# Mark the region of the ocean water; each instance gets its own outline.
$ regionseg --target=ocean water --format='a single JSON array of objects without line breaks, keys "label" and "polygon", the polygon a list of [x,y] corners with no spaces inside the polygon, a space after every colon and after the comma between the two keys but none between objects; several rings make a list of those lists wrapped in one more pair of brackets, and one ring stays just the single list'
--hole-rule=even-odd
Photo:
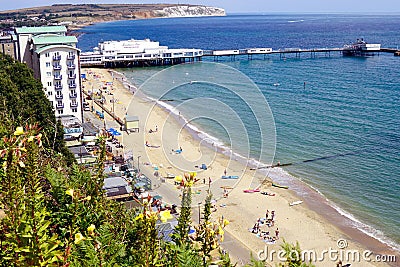
[{"label": "ocean water", "polygon": [[[316,189],[354,220],[355,226],[399,249],[400,239],[400,78],[398,72],[400,58],[384,53],[370,57],[342,57],[338,52],[329,55],[321,54],[314,57],[304,53],[298,58],[288,53],[284,59],[278,55],[258,56],[248,61],[247,57],[223,58],[219,61],[247,75],[257,86],[267,101],[272,112],[276,130],[276,148],[274,162],[293,163],[283,169]],[[172,48],[231,49],[255,47],[270,47],[274,49],[340,47],[360,37],[371,43],[381,43],[383,47],[396,48],[400,43],[400,16],[385,15],[267,14],[263,15],[235,15],[211,18],[184,18],[123,21],[93,25],[83,29],[77,46],[84,51],[88,51],[100,41],[150,38]],[[193,105],[185,109],[183,104],[190,99],[207,97],[215,99],[231,107],[244,122],[250,144],[250,151],[245,142],[234,145],[235,152],[258,159],[270,152],[261,150],[259,125],[251,116],[251,111],[242,104],[242,100],[223,88],[204,83],[194,83],[174,88],[162,97],[172,106],[183,105],[180,109],[185,116],[192,117],[204,111],[204,106]],[[237,124],[237,118],[223,118],[223,123],[217,123],[218,119],[197,119],[192,122],[198,128],[216,138],[223,144],[229,145],[230,137],[225,128]],[[138,86],[165,67],[120,69],[134,85]],[[248,97],[256,98],[259,92],[251,87],[248,91]],[[206,108],[218,117],[219,111],[217,106],[210,106]],[[198,67],[189,65],[185,68],[190,75],[191,66],[194,72]],[[146,90],[150,96],[154,92]],[[260,100],[259,105],[266,104]]]}]

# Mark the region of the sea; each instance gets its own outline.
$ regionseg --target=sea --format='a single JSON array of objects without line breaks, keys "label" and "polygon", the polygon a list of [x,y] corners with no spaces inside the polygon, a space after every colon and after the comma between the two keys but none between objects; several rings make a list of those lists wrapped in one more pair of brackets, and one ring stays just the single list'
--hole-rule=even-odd
[{"label": "sea", "polygon": [[[259,55],[250,59],[246,56],[211,58],[203,59],[202,65],[221,64],[222,68],[233,73],[231,80],[244,85],[245,99],[225,86],[219,86],[220,73],[206,70],[203,74],[215,80],[215,84],[198,82],[199,76],[188,84],[176,86],[160,97],[148,86],[143,86],[144,92],[152,97],[165,100],[165,107],[178,107],[183,116],[190,117],[190,126],[220,145],[232,148],[237,155],[242,155],[267,164],[273,152],[272,162],[281,164],[284,175],[280,182],[285,183],[285,179],[294,179],[310,187],[328,200],[339,213],[348,218],[354,227],[400,251],[400,77],[399,72],[400,58],[388,53],[382,53],[366,57],[344,57],[338,52],[309,54]],[[110,40],[142,39],[149,38],[171,48],[198,48],[208,50],[259,48],[285,49],[342,47],[361,38],[370,43],[379,43],[386,48],[397,48],[400,44],[400,15],[382,14],[267,14],[231,14],[225,17],[174,18],[122,21],[95,24],[81,29],[78,46],[84,51],[90,51],[100,42]],[[139,87],[161,71],[168,72],[167,67],[144,67],[140,68],[119,69],[131,83]],[[260,127],[264,122],[274,126],[276,133],[274,149],[263,150]],[[245,126],[246,138],[236,138],[234,147],[228,129],[235,129],[239,122]],[[265,108],[273,115],[266,121],[261,121],[251,115],[252,108]],[[207,98],[217,100],[209,105],[185,105],[187,101]],[[197,64],[186,64],[184,71],[189,76],[198,69]],[[227,111],[230,107],[236,116],[224,116],[227,112],[218,110],[222,105]],[[246,97],[250,98],[252,105],[246,105]]]}]

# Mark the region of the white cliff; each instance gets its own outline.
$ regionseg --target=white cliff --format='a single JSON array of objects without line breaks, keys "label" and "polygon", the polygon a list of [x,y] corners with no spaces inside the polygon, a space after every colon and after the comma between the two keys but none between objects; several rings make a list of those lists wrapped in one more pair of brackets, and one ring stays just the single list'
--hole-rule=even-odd
[{"label": "white cliff", "polygon": [[160,10],[157,10],[153,11],[156,17],[186,17],[209,16],[225,16],[226,14],[224,9],[215,7],[202,6],[180,5],[176,6],[166,7]]}]

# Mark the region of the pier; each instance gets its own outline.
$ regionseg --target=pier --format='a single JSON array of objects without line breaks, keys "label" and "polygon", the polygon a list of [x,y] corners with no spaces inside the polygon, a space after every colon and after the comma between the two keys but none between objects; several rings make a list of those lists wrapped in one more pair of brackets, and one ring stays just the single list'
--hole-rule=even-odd
[{"label": "pier", "polygon": [[257,48],[235,49],[214,50],[190,49],[180,48],[182,49],[170,49],[165,46],[160,46],[158,42],[154,42],[147,39],[143,40],[136,40],[132,39],[127,41],[109,41],[102,43],[92,52],[85,52],[80,54],[80,63],[82,67],[103,67],[107,68],[126,67],[135,67],[173,65],[184,63],[200,61],[204,58],[211,58],[216,61],[223,57],[228,57],[234,60],[237,56],[246,57],[251,61],[253,57],[262,55],[265,58],[270,55],[278,55],[282,58],[286,58],[287,54],[296,56],[294,58],[300,58],[302,54],[307,54],[313,58],[319,55],[327,57],[331,56],[331,53],[339,53],[345,56],[370,56],[381,53],[390,53],[396,56],[400,56],[400,50],[391,48],[381,48],[379,44],[369,44],[358,38],[357,43],[336,48],[285,48],[276,50],[267,47]]}]

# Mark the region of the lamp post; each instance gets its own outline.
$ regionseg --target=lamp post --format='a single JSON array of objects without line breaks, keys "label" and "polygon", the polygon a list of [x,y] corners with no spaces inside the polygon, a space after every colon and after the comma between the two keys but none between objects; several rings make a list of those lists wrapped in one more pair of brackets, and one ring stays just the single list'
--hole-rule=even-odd
[{"label": "lamp post", "polygon": [[141,156],[139,155],[137,158],[137,164],[138,172],[140,172],[140,167],[139,160]]},{"label": "lamp post", "polygon": [[199,202],[198,205],[198,215],[199,225],[201,221],[201,214],[200,205],[203,203]]}]

